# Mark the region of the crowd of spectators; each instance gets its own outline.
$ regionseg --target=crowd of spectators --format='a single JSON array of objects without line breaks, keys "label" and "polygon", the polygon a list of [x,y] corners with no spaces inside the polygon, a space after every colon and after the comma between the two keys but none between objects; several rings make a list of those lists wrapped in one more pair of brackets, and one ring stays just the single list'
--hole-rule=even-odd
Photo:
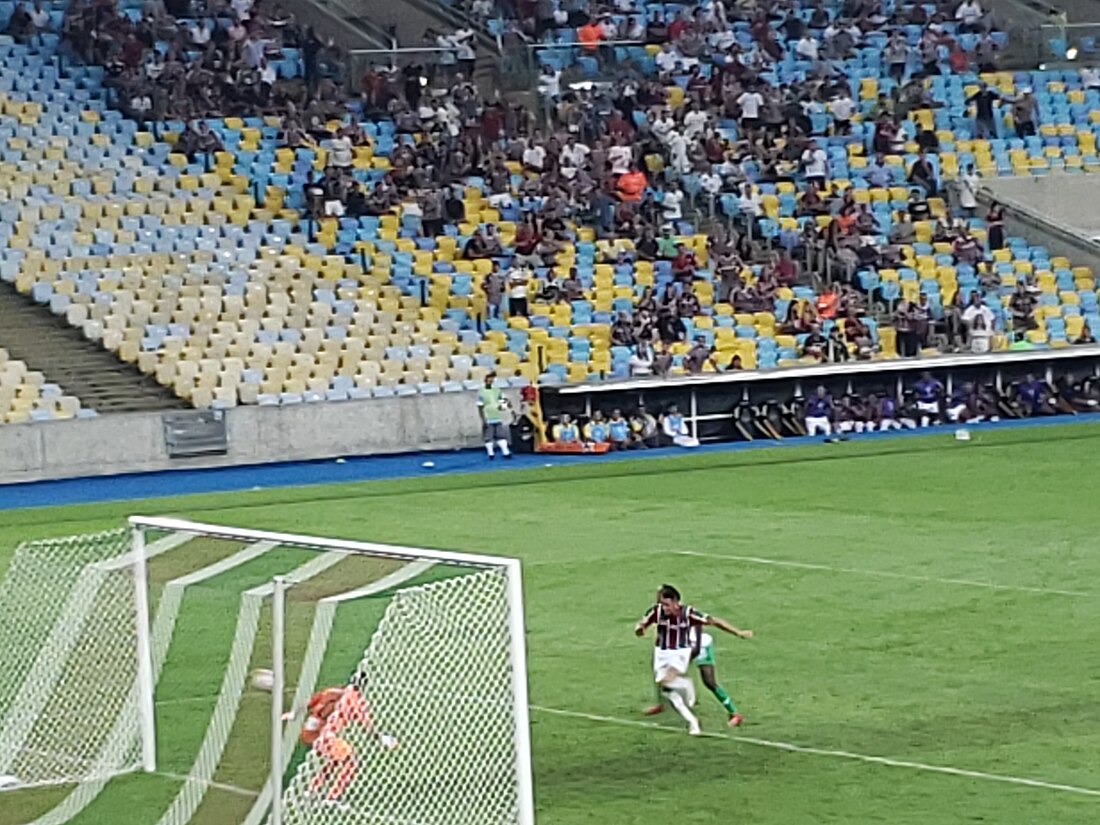
[{"label": "crowd of spectators", "polygon": [[119,108],[138,121],[151,121],[283,113],[295,107],[307,110],[318,99],[342,105],[343,95],[334,82],[322,83],[330,75],[340,77],[331,43],[323,41],[310,27],[299,25],[292,14],[278,4],[246,0],[145,0],[135,15],[111,0],[73,0],[66,12],[60,32],[67,49],[77,58],[106,67],[106,84],[115,90]]},{"label": "crowd of spectators", "polygon": [[[280,116],[279,145],[292,149],[325,147],[327,164],[292,179],[314,220],[399,214],[432,238],[467,220],[464,191],[475,180],[487,203],[518,228],[507,246],[492,225],[476,228],[461,244],[462,258],[493,262],[481,282],[488,318],[531,314],[536,304],[569,304],[586,297],[580,277],[555,266],[576,225],[590,227],[598,239],[631,241],[601,248],[599,263],[630,269],[642,261],[668,264],[674,282],[638,292],[629,309],[617,308],[611,327],[612,345],[629,349],[632,375],[667,375],[676,365],[688,372],[742,368],[741,357],[718,360],[710,337],[693,335],[690,320],[704,312],[694,286],[705,266],[718,303],[738,315],[776,312],[776,333],[797,337],[796,356],[828,362],[873,358],[880,350],[874,317],[896,328],[898,354],[914,357],[926,350],[988,352],[996,334],[1017,335],[1036,328],[1034,273],[1018,280],[1006,318],[995,318],[985,300],[1002,286],[987,254],[1003,246],[1003,217],[996,206],[986,215],[987,239],[976,237],[967,218],[976,215],[978,177],[970,165],[951,183],[955,216],[937,220],[932,241],[950,244],[953,263],[976,270],[979,290],[957,290],[947,306],[894,294],[883,284],[865,285],[862,274],[899,266],[945,186],[933,159],[939,146],[930,128],[916,134],[919,152],[906,170],[895,162],[908,138],[901,125],[915,109],[934,107],[923,79],[942,71],[992,67],[997,56],[979,0],[884,6],[875,0],[845,0],[833,16],[822,5],[763,0],[750,8],[716,1],[647,19],[633,0],[619,0],[607,7],[584,2],[477,4],[475,18],[507,17],[507,32],[522,39],[552,38],[564,27],[576,29],[585,49],[598,56],[603,42],[631,39],[658,48],[651,65],[616,67],[616,82],[565,85],[561,70],[547,62],[538,82],[551,116],[540,120],[525,107],[482,92],[473,81],[473,31],[425,32],[425,41],[448,50],[441,66],[370,66],[354,90],[339,83],[338,54],[278,5],[248,0],[148,0],[134,16],[111,3],[75,0],[65,18],[62,34],[81,58],[106,65],[123,107],[138,120],[185,119],[175,150],[194,158],[221,150],[221,140],[200,118],[270,112]],[[895,82],[864,116],[870,127],[867,163],[861,174],[873,187],[907,186],[908,201],[883,228],[880,218],[848,188],[835,187],[822,134],[847,135],[859,106],[839,63],[874,37],[885,37],[881,62]],[[797,229],[764,236],[765,211],[758,185],[794,186]],[[1021,134],[1034,133],[1036,102],[1026,93],[1011,101],[984,87],[972,96],[978,134],[998,105],[1011,103]],[[361,119],[391,120],[396,140],[385,174],[367,173],[354,159],[375,139],[360,126]],[[709,221],[706,263],[676,238]],[[810,65],[797,79],[776,84],[772,68],[789,54]],[[810,287],[811,300],[778,302],[780,291]],[[970,52],[946,30],[976,33]],[[923,30],[915,46],[903,33],[911,25]],[[749,42],[733,33],[735,20],[748,27]],[[682,105],[670,105],[670,88],[682,94]],[[302,71],[275,70],[290,60]]]}]

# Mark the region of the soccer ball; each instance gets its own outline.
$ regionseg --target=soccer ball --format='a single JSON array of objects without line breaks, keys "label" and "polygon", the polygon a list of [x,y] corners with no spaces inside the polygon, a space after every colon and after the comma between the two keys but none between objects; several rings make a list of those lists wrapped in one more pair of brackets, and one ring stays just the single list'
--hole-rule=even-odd
[{"label": "soccer ball", "polygon": [[251,676],[251,684],[256,689],[269,692],[273,690],[275,680],[273,672],[269,669],[261,669],[254,670]]}]

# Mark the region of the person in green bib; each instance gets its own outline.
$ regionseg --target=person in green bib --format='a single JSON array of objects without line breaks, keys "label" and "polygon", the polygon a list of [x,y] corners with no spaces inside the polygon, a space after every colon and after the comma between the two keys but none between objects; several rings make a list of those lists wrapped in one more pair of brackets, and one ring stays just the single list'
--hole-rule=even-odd
[{"label": "person in green bib", "polygon": [[494,460],[496,448],[498,448],[506,460],[512,458],[506,427],[504,423],[504,412],[508,407],[508,403],[500,388],[494,386],[495,373],[491,372],[485,376],[484,385],[478,392],[477,405],[482,424],[483,441],[489,459]]}]

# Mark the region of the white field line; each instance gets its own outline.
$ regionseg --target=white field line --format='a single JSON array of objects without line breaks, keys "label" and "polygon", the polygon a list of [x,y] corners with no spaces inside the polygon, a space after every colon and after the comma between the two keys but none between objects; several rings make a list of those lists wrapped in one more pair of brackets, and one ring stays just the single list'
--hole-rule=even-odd
[{"label": "white field line", "polygon": [[[136,723],[138,697],[136,683],[124,709],[105,742],[94,770],[94,778],[80,784],[63,800],[29,825],[60,825],[76,816],[100,794],[112,775],[118,772],[118,763],[138,735]],[[234,554],[212,564],[171,580],[166,584],[160,599],[152,628],[154,684],[158,681],[165,662],[184,593],[185,587],[207,580],[237,567],[271,550],[277,545],[267,542],[260,542],[246,547]],[[172,534],[147,547],[149,556],[157,555],[180,546],[194,537],[186,534]]]},{"label": "white field line", "polygon": [[[232,784],[214,781],[209,781],[207,786],[250,798],[257,797],[256,791],[237,786]],[[157,770],[155,775],[179,781],[191,781],[188,776]]]},{"label": "white field line", "polygon": [[749,556],[718,554],[693,551],[676,551],[677,555],[714,559],[752,564],[845,574],[870,576],[1002,591],[1078,597],[1092,597],[1098,594],[1082,591],[1000,584],[976,580],[924,576],[860,568],[851,568]]},{"label": "white field line", "polygon": [[[212,780],[238,714],[259,623],[260,610],[265,598],[273,592],[273,584],[270,582],[243,592],[232,649],[219,695],[199,753],[179,793],[163,816],[158,821],[158,825],[183,825],[190,820],[201,803]],[[323,572],[343,560],[348,554],[344,552],[332,552],[314,557],[287,576],[287,582],[303,582]]]},{"label": "white field line", "polygon": [[[856,753],[845,751],[803,746],[790,743],[732,734],[704,731],[701,735],[708,738],[737,741],[745,744],[807,755],[840,759],[864,763],[1001,783],[1100,798],[1100,790],[1036,779],[987,772]],[[531,710],[548,714],[585,720],[600,723],[673,732],[686,735],[684,728],[643,721],[585,713],[563,709],[532,705]]]}]

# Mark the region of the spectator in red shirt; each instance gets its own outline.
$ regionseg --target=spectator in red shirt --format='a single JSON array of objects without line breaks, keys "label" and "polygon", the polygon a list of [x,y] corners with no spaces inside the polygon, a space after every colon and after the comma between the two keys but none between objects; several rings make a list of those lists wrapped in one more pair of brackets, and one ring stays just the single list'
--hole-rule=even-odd
[{"label": "spectator in red shirt", "polygon": [[671,262],[671,266],[674,277],[685,282],[690,284],[694,278],[697,267],[697,262],[693,251],[687,248],[683,243],[677,244],[677,252]]}]

